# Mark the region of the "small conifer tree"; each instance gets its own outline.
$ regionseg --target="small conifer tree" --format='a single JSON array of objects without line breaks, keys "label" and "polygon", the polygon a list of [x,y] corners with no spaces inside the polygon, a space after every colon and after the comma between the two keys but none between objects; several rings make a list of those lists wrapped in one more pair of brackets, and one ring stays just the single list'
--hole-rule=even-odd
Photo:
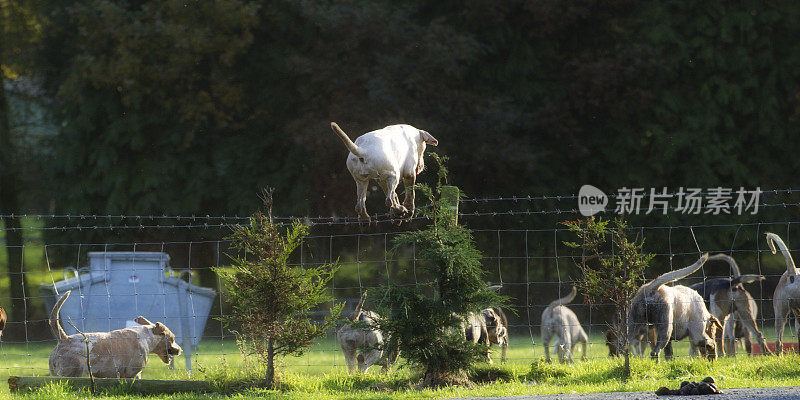
[{"label": "small conifer tree", "polygon": [[624,378],[628,379],[631,374],[630,363],[629,336],[627,318],[632,298],[644,281],[644,272],[654,255],[643,251],[644,238],[629,240],[625,230],[627,226],[623,220],[615,219],[610,223],[599,218],[590,217],[584,220],[564,222],[571,232],[577,234],[578,240],[574,242],[564,242],[569,247],[580,249],[582,253],[578,266],[582,273],[576,280],[576,286],[590,304],[611,304],[614,308],[616,322],[610,326],[618,341],[617,347],[621,350],[624,357]]},{"label": "small conifer tree", "polygon": [[268,387],[275,387],[275,358],[287,355],[300,355],[318,338],[334,327],[344,306],[336,303],[322,323],[310,320],[311,310],[321,304],[332,300],[327,291],[327,285],[337,268],[337,264],[312,267],[290,265],[290,256],[308,233],[308,228],[298,221],[293,221],[287,228],[274,223],[271,216],[272,191],[264,191],[262,196],[268,213],[259,211],[250,218],[248,224],[236,227],[230,238],[235,255],[231,255],[234,261],[231,269],[220,268],[216,269],[229,283],[228,297],[233,307],[232,315],[223,318],[223,322],[238,327],[237,338],[243,351],[258,356],[266,365],[265,382]]},{"label": "small conifer tree", "polygon": [[426,229],[399,234],[394,240],[393,251],[414,245],[418,252],[417,268],[424,269],[432,278],[433,296],[426,296],[421,285],[410,286],[391,281],[383,288],[379,326],[399,348],[400,352],[409,363],[424,370],[422,386],[440,386],[454,384],[469,384],[466,372],[474,363],[485,360],[487,348],[465,340],[464,322],[470,313],[480,313],[483,308],[500,305],[504,300],[488,287],[483,278],[480,252],[476,247],[470,231],[456,222],[452,206],[457,203],[458,195],[453,196],[453,202],[448,203],[442,200],[442,193],[449,190],[459,193],[456,187],[446,186],[446,172],[442,159],[432,154],[439,167],[438,182],[434,188],[423,185],[417,187],[430,202],[430,207],[421,208],[421,213],[431,220]]}]

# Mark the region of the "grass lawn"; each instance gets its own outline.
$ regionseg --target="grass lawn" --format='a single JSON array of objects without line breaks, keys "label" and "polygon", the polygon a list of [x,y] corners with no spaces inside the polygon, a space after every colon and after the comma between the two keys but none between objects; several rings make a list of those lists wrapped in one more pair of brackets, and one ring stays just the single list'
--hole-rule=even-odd
[{"label": "grass lawn", "polygon": [[[478,367],[472,374],[474,380],[484,380],[489,371],[502,378],[490,383],[479,384],[472,388],[415,389],[414,385],[419,378],[419,370],[401,366],[388,375],[381,375],[377,367],[371,369],[366,376],[352,376],[347,373],[343,358],[334,337],[325,338],[301,357],[285,359],[281,364],[283,390],[244,389],[232,394],[231,398],[318,399],[419,399],[583,392],[654,390],[660,386],[677,386],[681,380],[699,380],[706,376],[713,376],[721,388],[781,386],[800,386],[800,356],[722,358],[713,363],[684,356],[689,350],[685,341],[677,343],[675,353],[680,356],[676,361],[655,363],[647,359],[634,359],[632,364],[634,379],[627,383],[621,381],[621,361],[608,359],[606,348],[599,335],[593,336],[588,361],[576,361],[573,365],[547,364],[541,361],[544,352],[539,344],[532,346],[530,337],[519,335],[512,337],[508,363],[500,368]],[[194,372],[191,377],[183,367],[184,359],[180,356],[173,371],[153,357],[142,378],[157,379],[203,379],[229,383],[259,373],[253,363],[245,362],[233,341],[203,341],[193,358]],[[47,359],[52,342],[15,345],[0,344],[0,380],[10,375],[47,375]],[[24,395],[10,395],[6,385],[1,385],[0,397],[17,399],[90,398],[89,393],[72,391],[58,386],[52,386],[38,392]],[[154,397],[168,399],[200,399],[208,396],[186,394]],[[133,397],[120,392],[105,394],[99,398],[120,399]],[[500,357],[496,350],[495,359]]]}]

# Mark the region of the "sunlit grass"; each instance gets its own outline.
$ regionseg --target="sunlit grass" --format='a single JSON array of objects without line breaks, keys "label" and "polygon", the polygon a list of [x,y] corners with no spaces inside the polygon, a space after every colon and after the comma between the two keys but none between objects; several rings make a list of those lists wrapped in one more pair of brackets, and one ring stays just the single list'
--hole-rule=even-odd
[{"label": "sunlit grass", "polygon": [[[348,374],[334,337],[327,337],[300,358],[285,358],[279,367],[281,383],[280,391],[254,388],[254,381],[263,376],[262,369],[254,362],[242,356],[233,341],[203,341],[193,359],[194,373],[190,376],[184,368],[184,359],[180,356],[173,371],[153,357],[142,376],[147,379],[199,379],[217,382],[220,393],[234,398],[327,399],[418,399],[622,391],[652,391],[661,386],[677,386],[681,380],[699,380],[706,376],[714,377],[721,388],[787,386],[800,385],[800,356],[722,358],[714,362],[686,357],[688,347],[685,342],[676,343],[675,354],[679,356],[675,361],[655,363],[648,359],[634,358],[632,363],[633,379],[627,382],[621,379],[621,359],[609,359],[600,335],[594,335],[588,361],[577,360],[574,364],[544,363],[542,349],[538,343],[532,347],[530,337],[519,335],[512,338],[508,363],[503,366],[479,366],[471,375],[476,381],[488,374],[505,377],[493,383],[478,384],[471,388],[455,387],[432,390],[415,388],[420,376],[418,369],[400,365],[387,375],[381,374],[376,366],[365,376]],[[32,375],[47,375],[47,358],[53,343],[32,343],[16,345],[0,344],[0,379],[4,381],[9,374]],[[75,398],[90,398],[89,393],[72,390],[56,385],[37,392],[23,395],[9,395],[7,386],[0,387],[0,398],[28,399]],[[207,397],[200,395],[154,396],[158,399],[198,399]],[[112,399],[131,398],[121,392],[97,397]]]}]

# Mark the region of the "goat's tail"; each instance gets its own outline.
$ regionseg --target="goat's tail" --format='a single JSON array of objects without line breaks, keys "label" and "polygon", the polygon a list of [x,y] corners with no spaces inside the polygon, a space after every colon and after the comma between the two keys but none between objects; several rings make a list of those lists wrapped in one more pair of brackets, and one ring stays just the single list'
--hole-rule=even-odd
[{"label": "goat's tail", "polygon": [[735,277],[731,280],[731,284],[734,285],[740,282],[746,284],[753,283],[753,282],[765,280],[765,278],[763,275],[749,274],[744,274],[746,275],[741,275],[737,277]]},{"label": "goat's tail", "polygon": [[699,269],[708,259],[708,253],[704,253],[694,264],[684,268],[663,274],[641,287],[640,292],[647,296],[656,290],[661,286],[667,283],[680,279],[693,273]]},{"label": "goat's tail", "polygon": [[62,296],[57,302],[51,311],[50,316],[49,323],[54,336],[60,340],[69,338],[68,336],[61,326],[59,318],[59,313],[62,306],[69,296],[72,291],[66,291]]},{"label": "goat's tail", "polygon": [[787,268],[787,272],[791,275],[797,275],[796,267],[790,252],[785,244],[781,238],[777,235],[773,233],[768,232],[766,235],[768,244],[773,254],[776,254],[776,242],[778,247],[784,256]]},{"label": "goat's tail", "polygon": [[334,132],[338,135],[349,151],[358,157],[362,157],[360,149],[335,122],[331,122],[331,127]]},{"label": "goat's tail", "polygon": [[358,304],[354,310],[350,317],[350,320],[353,321],[357,320],[363,309],[363,307],[365,300],[367,296],[367,291],[365,291],[362,295],[362,296]]},{"label": "goat's tail", "polygon": [[562,298],[555,300],[548,305],[548,308],[552,308],[570,303],[576,296],[577,292],[577,290],[575,286],[573,286],[570,293],[566,296]]},{"label": "goat's tail", "polygon": [[733,277],[737,277],[741,276],[741,273],[737,263],[734,258],[726,254],[722,253],[719,253],[708,257],[708,261],[718,260],[722,260],[728,262],[733,273]]},{"label": "goat's tail", "polygon": [[502,289],[503,285],[502,284],[494,285],[488,285],[488,283],[487,281],[488,289],[492,291],[497,292],[501,289]]}]

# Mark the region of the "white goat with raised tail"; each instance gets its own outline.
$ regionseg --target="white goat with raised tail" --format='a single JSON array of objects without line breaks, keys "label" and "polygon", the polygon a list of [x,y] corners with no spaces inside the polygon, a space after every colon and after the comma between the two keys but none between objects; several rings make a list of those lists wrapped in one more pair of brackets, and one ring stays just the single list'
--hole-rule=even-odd
[{"label": "white goat with raised tail", "polygon": [[796,329],[800,329],[800,292],[800,280],[798,276],[798,271],[787,246],[779,236],[773,233],[766,233],[767,243],[774,255],[779,249],[784,257],[787,269],[782,275],[774,293],[773,304],[775,319],[776,343],[776,352],[780,354],[783,349],[782,338],[785,325],[788,318],[789,312],[793,312],[795,316],[795,325]]}]

